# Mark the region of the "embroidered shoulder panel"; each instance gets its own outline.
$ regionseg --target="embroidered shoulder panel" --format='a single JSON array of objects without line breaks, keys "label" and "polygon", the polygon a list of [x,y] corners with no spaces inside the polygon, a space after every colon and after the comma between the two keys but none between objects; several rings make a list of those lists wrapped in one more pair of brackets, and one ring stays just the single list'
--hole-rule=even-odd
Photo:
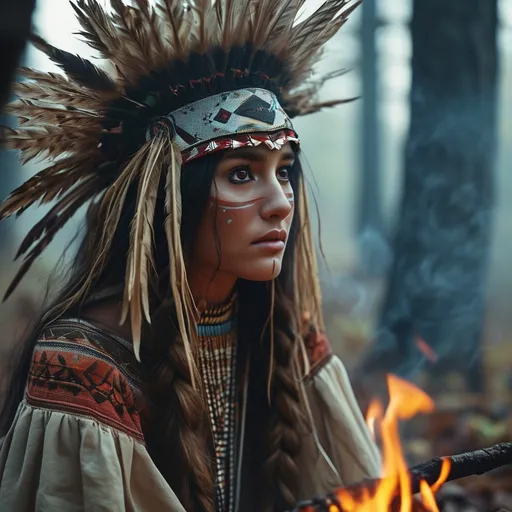
[{"label": "embroidered shoulder panel", "polygon": [[333,354],[329,340],[324,333],[311,327],[304,339],[304,341],[310,365],[310,372],[307,377],[312,377],[329,361]]},{"label": "embroidered shoulder panel", "polygon": [[128,348],[123,346],[115,339],[75,322],[60,321],[46,331],[36,345],[33,354],[26,390],[26,400],[33,406],[88,416],[101,423],[123,432],[143,442],[140,414],[141,404],[137,402],[140,394],[140,384],[134,371],[134,358]]}]

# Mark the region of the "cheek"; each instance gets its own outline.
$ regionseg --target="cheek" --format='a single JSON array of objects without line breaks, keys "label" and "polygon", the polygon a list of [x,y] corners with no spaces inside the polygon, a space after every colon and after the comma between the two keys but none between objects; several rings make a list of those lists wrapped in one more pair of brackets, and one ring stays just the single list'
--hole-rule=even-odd
[{"label": "cheek", "polygon": [[243,205],[234,206],[228,205],[219,205],[217,208],[217,216],[216,223],[217,229],[221,242],[237,240],[243,241],[247,236],[247,228],[258,216],[258,210],[259,208],[257,200],[255,202]]}]

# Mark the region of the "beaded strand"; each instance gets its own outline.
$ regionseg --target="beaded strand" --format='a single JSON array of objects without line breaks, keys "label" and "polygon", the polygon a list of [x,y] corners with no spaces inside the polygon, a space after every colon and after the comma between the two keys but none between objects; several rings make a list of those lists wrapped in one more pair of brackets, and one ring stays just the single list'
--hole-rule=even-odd
[{"label": "beaded strand", "polygon": [[199,365],[205,387],[205,391],[211,426],[215,454],[216,472],[216,511],[221,512],[234,512],[234,490],[236,451],[236,411],[237,407],[236,384],[236,325],[233,319],[234,307],[234,297],[229,303],[222,307],[206,310],[201,318],[198,328],[198,333],[200,342],[199,359]]}]

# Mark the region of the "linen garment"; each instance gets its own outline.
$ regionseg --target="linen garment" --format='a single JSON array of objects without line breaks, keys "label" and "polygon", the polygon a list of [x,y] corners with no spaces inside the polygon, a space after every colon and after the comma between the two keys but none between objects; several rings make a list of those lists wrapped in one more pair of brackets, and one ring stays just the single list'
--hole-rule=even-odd
[{"label": "linen garment", "polygon": [[[43,333],[34,350],[24,398],[19,406],[15,420],[9,432],[0,442],[0,512],[124,512],[185,512],[184,508],[151,459],[146,448],[141,423],[146,407],[141,390],[141,384],[130,343],[84,321],[72,319],[57,322]],[[304,383],[315,428],[305,439],[298,461],[300,472],[300,500],[332,492],[337,487],[350,484],[365,478],[378,476],[380,468],[379,453],[370,436],[355,398],[344,365],[332,353],[325,337],[318,335],[306,340],[312,371]],[[251,503],[250,490],[241,487],[241,503]],[[243,505],[238,505],[238,510],[245,512]]]}]

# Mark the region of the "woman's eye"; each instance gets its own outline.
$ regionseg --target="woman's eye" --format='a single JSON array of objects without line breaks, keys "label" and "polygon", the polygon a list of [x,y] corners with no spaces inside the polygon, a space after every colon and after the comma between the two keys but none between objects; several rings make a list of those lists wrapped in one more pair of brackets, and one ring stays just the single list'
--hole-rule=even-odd
[{"label": "woman's eye", "polygon": [[290,177],[290,168],[288,167],[280,169],[277,172],[277,176],[280,181],[289,181]]},{"label": "woman's eye", "polygon": [[230,182],[236,184],[246,183],[255,180],[251,173],[249,169],[243,167],[241,168],[237,168],[230,172],[228,177]]}]

